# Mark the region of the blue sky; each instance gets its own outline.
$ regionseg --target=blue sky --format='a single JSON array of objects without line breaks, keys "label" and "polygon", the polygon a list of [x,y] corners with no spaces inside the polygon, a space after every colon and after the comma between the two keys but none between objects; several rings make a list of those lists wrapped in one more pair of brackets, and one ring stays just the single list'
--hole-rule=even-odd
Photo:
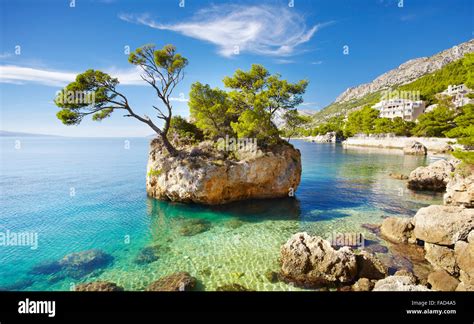
[{"label": "blue sky", "polygon": [[[0,77],[1,129],[5,130],[75,136],[119,136],[128,137],[149,135],[152,131],[134,119],[122,117],[120,113],[99,123],[87,120],[78,126],[63,126],[55,116],[57,109],[52,102],[56,91],[73,79],[75,74],[91,68],[104,70],[121,81],[120,90],[127,95],[135,110],[141,113],[152,112],[151,106],[158,102],[150,88],[140,81],[137,72],[127,61],[126,45],[133,49],[150,42],[160,47],[171,42],[189,61],[184,81],[175,91],[173,104],[176,114],[188,116],[187,101],[190,85],[197,81],[220,87],[223,77],[232,74],[237,68],[248,69],[253,62],[263,64],[272,72],[292,81],[307,78],[310,82],[302,109],[319,109],[329,104],[346,88],[366,82],[412,58],[430,55],[471,39],[473,35],[473,2],[469,0],[406,0],[399,6],[400,0],[294,0],[294,6],[288,6],[289,0],[229,1],[185,0],[183,8],[178,0],[121,1],[117,0],[76,0],[74,8],[70,6],[71,0],[0,0],[1,22],[0,57]],[[350,55],[344,55],[343,48],[347,44]],[[239,54],[234,53],[235,46],[239,46]]]}]

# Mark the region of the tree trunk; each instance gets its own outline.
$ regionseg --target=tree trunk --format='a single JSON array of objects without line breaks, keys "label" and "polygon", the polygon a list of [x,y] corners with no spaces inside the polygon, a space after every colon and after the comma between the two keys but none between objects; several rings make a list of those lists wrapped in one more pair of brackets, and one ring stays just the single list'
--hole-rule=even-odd
[{"label": "tree trunk", "polygon": [[171,156],[175,156],[177,155],[177,151],[174,147],[170,142],[167,137],[167,136],[162,133],[163,134],[160,134],[161,139],[164,145],[168,152]]}]

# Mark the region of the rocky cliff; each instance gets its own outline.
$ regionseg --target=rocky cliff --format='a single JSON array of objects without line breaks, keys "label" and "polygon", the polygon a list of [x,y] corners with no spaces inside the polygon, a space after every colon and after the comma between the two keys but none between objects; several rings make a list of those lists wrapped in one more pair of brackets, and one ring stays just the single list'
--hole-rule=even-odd
[{"label": "rocky cliff", "polygon": [[467,53],[474,52],[474,39],[469,41],[455,46],[430,57],[423,57],[407,61],[398,67],[381,75],[371,82],[347,89],[336,99],[335,103],[350,101],[348,100],[358,99],[370,93],[389,88],[393,86],[406,84],[415,80],[426,74],[434,72],[440,69],[449,63],[461,58]]},{"label": "rocky cliff", "polygon": [[157,140],[153,140],[151,144],[147,169],[146,187],[148,195],[158,199],[182,202],[189,202],[213,205],[248,199],[274,198],[287,197],[293,193],[299,185],[301,177],[301,152],[288,144],[283,144],[269,151],[258,151],[245,154],[240,154],[241,158],[237,160],[228,159],[198,148],[194,149],[190,152],[183,152],[175,157],[169,156]]}]

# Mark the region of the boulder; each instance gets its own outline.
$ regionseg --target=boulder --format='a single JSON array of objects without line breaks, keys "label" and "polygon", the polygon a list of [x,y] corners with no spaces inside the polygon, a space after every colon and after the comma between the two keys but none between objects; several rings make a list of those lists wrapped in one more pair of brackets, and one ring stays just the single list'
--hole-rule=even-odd
[{"label": "boulder", "polygon": [[435,269],[442,269],[448,272],[449,274],[454,275],[458,274],[459,270],[456,264],[455,255],[455,251],[451,248],[435,244],[425,243],[425,250],[426,252],[425,257]]},{"label": "boulder", "polygon": [[375,279],[381,279],[386,277],[388,273],[387,267],[378,259],[372,254],[366,251],[362,250],[356,257],[357,267],[358,271],[358,275],[360,278]]},{"label": "boulder", "polygon": [[412,272],[406,269],[402,269],[397,271],[394,273],[394,276],[406,276],[410,278],[413,283],[418,284],[419,282],[419,280],[417,276]]},{"label": "boulder", "polygon": [[147,167],[146,188],[148,195],[157,199],[213,205],[248,199],[277,198],[287,197],[296,191],[301,179],[301,152],[289,144],[281,144],[268,151],[258,150],[244,154],[236,153],[242,159],[236,160],[227,159],[214,154],[192,156],[184,151],[176,156],[170,156],[157,140],[152,140]]},{"label": "boulder", "polygon": [[407,185],[409,189],[416,190],[423,190],[444,191],[448,182],[450,179],[452,172],[454,172],[456,165],[460,162],[457,160],[438,160],[425,167],[419,167],[410,173]]},{"label": "boulder", "polygon": [[178,272],[173,274],[169,275],[151,283],[146,289],[146,291],[187,291],[191,290],[196,286],[197,280],[188,273],[186,272]]},{"label": "boulder", "polygon": [[381,227],[381,233],[383,237],[392,242],[397,243],[415,243],[415,239],[413,235],[413,231],[414,227],[410,218],[391,217],[383,220]]},{"label": "boulder", "polygon": [[462,282],[460,282],[456,289],[456,291],[474,291],[474,285],[466,284]]},{"label": "boulder", "polygon": [[374,282],[366,278],[360,278],[352,287],[352,291],[370,291],[372,290],[374,286]]},{"label": "boulder", "polygon": [[474,285],[474,243],[469,243],[462,241],[458,241],[455,245],[455,250],[454,248],[455,254],[456,262],[460,270],[460,280],[466,284]]},{"label": "boulder", "polygon": [[428,282],[431,286],[431,289],[437,291],[455,291],[459,283],[459,281],[455,278],[448,274],[446,271],[442,270],[438,270],[436,271],[431,273],[428,277]]},{"label": "boulder", "polygon": [[474,227],[474,209],[469,209],[462,207],[448,206],[433,205],[419,209],[413,219],[415,237],[420,240],[430,243],[449,246],[454,244],[459,240],[466,240],[469,233]]},{"label": "boulder", "polygon": [[93,291],[106,292],[121,291],[125,290],[121,287],[116,285],[115,283],[103,281],[97,281],[93,282],[81,284],[80,284],[75,287],[75,291]]},{"label": "boulder", "polygon": [[431,290],[422,285],[417,285],[415,281],[411,277],[407,276],[390,276],[376,282],[373,291],[429,291]]},{"label": "boulder", "polygon": [[284,280],[301,286],[310,287],[318,287],[333,283],[347,283],[353,281],[357,274],[357,264],[356,257],[349,247],[345,247],[335,250],[328,241],[316,236],[312,237],[306,233],[297,233],[290,238],[281,248],[281,275]]},{"label": "boulder", "polygon": [[447,183],[446,192],[444,195],[444,205],[463,206],[467,208],[474,208],[474,176],[472,173],[469,177],[464,177],[456,173]]},{"label": "boulder", "polygon": [[425,156],[427,153],[427,149],[422,143],[415,141],[413,141],[408,143],[404,146],[403,151],[405,155],[416,155]]}]

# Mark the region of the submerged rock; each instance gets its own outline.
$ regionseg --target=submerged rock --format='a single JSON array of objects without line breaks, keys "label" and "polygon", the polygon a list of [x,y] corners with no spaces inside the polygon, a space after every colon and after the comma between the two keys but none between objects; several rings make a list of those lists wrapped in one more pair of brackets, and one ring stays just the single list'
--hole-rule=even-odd
[{"label": "submerged rock", "polygon": [[459,240],[466,240],[469,233],[474,227],[474,209],[469,209],[462,207],[448,206],[432,205],[430,206],[419,209],[413,219],[414,227],[415,225],[414,232],[416,238],[423,241],[440,245],[453,245]]},{"label": "submerged rock", "polygon": [[69,254],[58,261],[49,261],[43,262],[33,267],[29,272],[33,274],[46,275],[56,274],[52,279],[57,281],[66,278],[64,277],[80,278],[98,269],[109,266],[113,262],[114,258],[110,255],[99,249],[93,249]]},{"label": "submerged rock", "polygon": [[357,274],[357,266],[356,257],[350,248],[345,247],[335,250],[328,241],[316,236],[312,237],[306,233],[297,233],[290,238],[280,249],[281,255],[281,275],[287,281],[306,287],[318,287],[333,283],[347,283],[353,281]]},{"label": "submerged rock", "polygon": [[149,246],[142,248],[134,260],[134,263],[141,265],[148,264],[157,261],[159,258],[159,253],[161,249],[161,245],[157,245],[153,246]]},{"label": "submerged rock", "polygon": [[209,230],[212,226],[211,222],[208,221],[204,219],[189,219],[184,221],[179,230],[179,233],[184,236],[193,236],[204,232]]},{"label": "submerged rock", "polygon": [[247,291],[251,291],[245,287],[241,285],[236,283],[231,283],[233,284],[227,284],[220,286],[215,290],[218,291],[226,291],[230,292]]},{"label": "submerged rock", "polygon": [[185,272],[178,272],[162,278],[158,280],[151,283],[146,289],[146,291],[189,291],[195,288],[197,282],[196,278],[192,277],[189,273]]},{"label": "submerged rock", "polygon": [[390,217],[383,220],[381,227],[381,233],[383,237],[390,241],[397,243],[415,243],[415,238],[413,232],[414,227],[411,221],[411,219],[407,218],[394,217]]},{"label": "submerged rock", "polygon": [[417,285],[415,281],[411,277],[407,276],[390,276],[376,282],[373,291],[429,291],[431,290],[422,285]]},{"label": "submerged rock", "polygon": [[185,202],[190,202],[213,205],[248,199],[275,198],[289,197],[290,191],[295,192],[300,182],[301,176],[301,152],[288,144],[282,144],[268,152],[259,150],[238,161],[232,161],[228,159],[220,160],[211,156],[194,156],[184,153],[174,157],[168,155],[158,140],[152,140],[147,168],[148,172],[146,183],[147,194],[158,199]]},{"label": "submerged rock", "polygon": [[231,219],[225,222],[225,225],[227,228],[234,229],[241,227],[243,224],[244,226],[244,222],[238,219],[234,218]]},{"label": "submerged rock", "polygon": [[67,275],[74,278],[78,278],[90,273],[100,268],[106,267],[112,263],[114,258],[110,255],[99,249],[93,249],[84,251],[73,253],[67,255],[60,260],[59,259],[59,264],[63,270],[67,273]]},{"label": "submerged rock", "polygon": [[106,292],[121,291],[125,290],[123,288],[119,286],[112,282],[102,281],[97,281],[93,282],[81,284],[80,284],[75,287],[75,291],[93,291]]},{"label": "submerged rock", "polygon": [[269,270],[270,271],[265,272],[265,277],[269,282],[274,283],[278,282],[279,280],[279,276],[278,272],[273,271]]},{"label": "submerged rock", "polygon": [[389,173],[389,177],[393,178],[391,179],[402,180],[408,180],[409,177],[406,175],[398,173]]}]

